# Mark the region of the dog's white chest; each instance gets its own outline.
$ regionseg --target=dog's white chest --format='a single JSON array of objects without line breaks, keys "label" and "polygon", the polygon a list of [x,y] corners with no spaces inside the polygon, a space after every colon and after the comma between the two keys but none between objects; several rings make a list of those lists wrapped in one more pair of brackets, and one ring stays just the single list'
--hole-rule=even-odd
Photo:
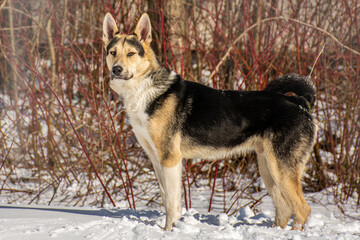
[{"label": "dog's white chest", "polygon": [[138,139],[143,138],[144,138],[149,141],[150,139],[151,141],[150,136],[148,130],[148,115],[144,112],[138,112],[136,113],[129,113],[129,119],[132,127],[135,134]]},{"label": "dog's white chest", "polygon": [[149,156],[152,161],[158,159],[158,156],[155,145],[149,133],[148,128],[148,115],[144,112],[139,112],[137,113],[129,113],[129,117],[131,125],[132,125],[133,129],[132,129],[137,139],[140,144],[144,149]]}]

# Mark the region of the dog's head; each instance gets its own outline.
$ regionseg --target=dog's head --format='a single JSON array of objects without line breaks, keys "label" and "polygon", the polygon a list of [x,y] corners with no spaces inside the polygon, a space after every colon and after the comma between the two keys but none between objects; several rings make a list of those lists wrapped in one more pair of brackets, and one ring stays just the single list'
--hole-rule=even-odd
[{"label": "dog's head", "polygon": [[138,85],[140,80],[159,65],[154,54],[150,47],[151,39],[152,41],[150,19],[146,13],[143,14],[137,24],[133,34],[120,34],[115,21],[111,14],[107,13],[105,16],[103,24],[103,40],[106,53],[106,62],[110,72],[110,87],[116,91],[116,88],[124,87],[134,85]]}]

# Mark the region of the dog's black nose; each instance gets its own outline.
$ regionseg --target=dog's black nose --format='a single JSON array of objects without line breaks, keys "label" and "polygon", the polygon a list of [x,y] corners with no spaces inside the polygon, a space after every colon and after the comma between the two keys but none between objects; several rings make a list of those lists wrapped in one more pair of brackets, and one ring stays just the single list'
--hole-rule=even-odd
[{"label": "dog's black nose", "polygon": [[112,74],[116,76],[120,76],[123,70],[124,69],[120,66],[116,66],[112,67]]}]

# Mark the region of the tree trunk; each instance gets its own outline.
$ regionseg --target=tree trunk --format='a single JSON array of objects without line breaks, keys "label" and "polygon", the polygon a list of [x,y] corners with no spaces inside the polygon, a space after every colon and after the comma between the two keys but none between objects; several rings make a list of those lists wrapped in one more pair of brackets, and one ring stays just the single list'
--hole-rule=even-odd
[{"label": "tree trunk", "polygon": [[169,0],[164,7],[164,19],[165,19],[168,31],[168,39],[171,45],[171,51],[169,55],[168,54],[169,59],[169,63],[172,63],[175,71],[182,74],[182,65],[184,57],[183,57],[186,53],[184,48],[189,24],[188,17],[188,12],[186,6],[186,0]]}]

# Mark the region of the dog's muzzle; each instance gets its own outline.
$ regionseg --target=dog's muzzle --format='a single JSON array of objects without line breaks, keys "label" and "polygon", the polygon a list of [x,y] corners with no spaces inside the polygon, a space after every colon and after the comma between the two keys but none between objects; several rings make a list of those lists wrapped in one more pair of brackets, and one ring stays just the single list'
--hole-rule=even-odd
[{"label": "dog's muzzle", "polygon": [[123,71],[123,67],[122,67],[118,65],[114,66],[113,66],[111,70],[111,75],[110,73],[111,80],[115,79],[128,80],[133,77],[131,76],[126,76],[128,75],[127,73]]}]

